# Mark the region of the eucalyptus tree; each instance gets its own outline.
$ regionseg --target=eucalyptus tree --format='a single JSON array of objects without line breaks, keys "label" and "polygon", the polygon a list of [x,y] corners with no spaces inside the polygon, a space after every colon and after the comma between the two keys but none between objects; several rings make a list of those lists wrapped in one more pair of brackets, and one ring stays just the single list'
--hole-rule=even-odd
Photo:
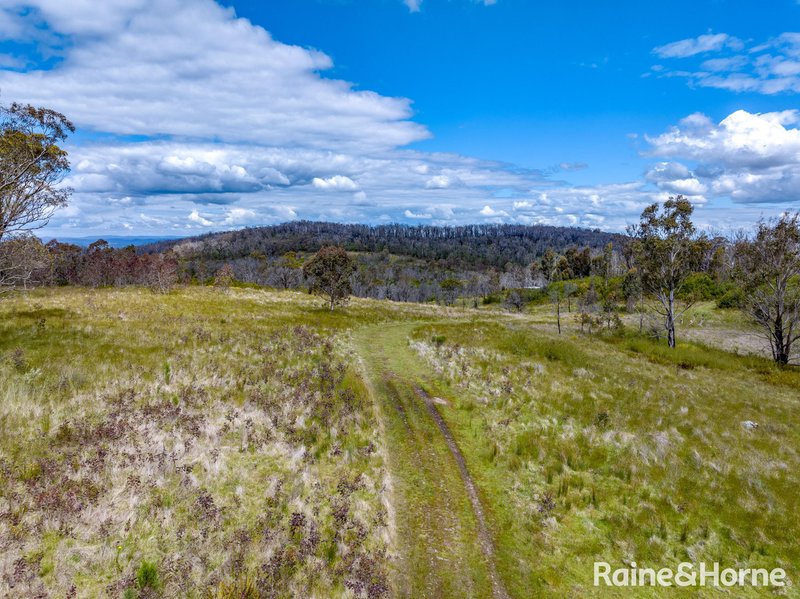
[{"label": "eucalyptus tree", "polygon": [[73,124],[62,114],[49,109],[14,103],[9,106],[0,106],[0,242],[11,236],[25,233],[44,226],[57,208],[66,205],[71,193],[70,188],[60,186],[69,169],[68,153],[59,145],[75,130]]},{"label": "eucalyptus tree", "polygon": [[684,196],[670,197],[661,207],[657,202],[645,208],[641,215],[639,224],[628,226],[628,233],[631,237],[630,250],[641,277],[642,286],[647,294],[654,299],[654,310],[662,317],[669,347],[674,348],[676,344],[676,321],[692,304],[692,300],[686,300],[679,305],[678,296],[689,275],[698,268],[706,246],[705,236],[698,234],[692,221],[693,205]]},{"label": "eucalyptus tree", "polygon": [[303,266],[304,275],[310,279],[310,291],[328,297],[330,310],[333,311],[336,305],[347,303],[352,290],[350,279],[356,269],[356,265],[343,248],[335,246],[327,246],[322,248],[308,261]]},{"label": "eucalyptus tree", "polygon": [[743,309],[760,328],[770,343],[773,358],[777,363],[788,364],[793,360],[793,345],[800,337],[800,213],[787,214],[776,220],[759,222],[753,240],[742,240],[736,245],[737,271],[745,292]]}]

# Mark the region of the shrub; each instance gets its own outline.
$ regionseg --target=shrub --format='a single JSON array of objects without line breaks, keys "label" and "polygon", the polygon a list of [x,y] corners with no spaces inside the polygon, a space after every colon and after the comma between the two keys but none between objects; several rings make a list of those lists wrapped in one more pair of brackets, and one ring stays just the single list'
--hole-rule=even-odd
[{"label": "shrub", "polygon": [[160,587],[160,581],[156,564],[148,561],[143,561],[138,569],[136,573],[136,584],[139,589],[147,589],[158,590]]},{"label": "shrub", "polygon": [[249,576],[245,576],[231,581],[222,581],[216,589],[209,590],[207,595],[208,599],[258,599],[262,596],[257,587],[255,579]]},{"label": "shrub", "polygon": [[724,309],[741,308],[744,298],[743,291],[739,288],[734,287],[729,290],[717,300],[716,306],[720,309]]},{"label": "shrub", "polygon": [[690,299],[702,301],[708,301],[720,297],[723,292],[714,280],[707,273],[695,273],[687,277],[687,278],[678,296],[683,299]]},{"label": "shrub", "polygon": [[214,285],[227,290],[233,283],[235,279],[233,269],[230,264],[224,264],[216,273],[214,279]]},{"label": "shrub", "polygon": [[437,347],[437,348],[441,348],[444,343],[445,343],[446,339],[447,338],[443,335],[433,335],[431,339],[433,345]]}]

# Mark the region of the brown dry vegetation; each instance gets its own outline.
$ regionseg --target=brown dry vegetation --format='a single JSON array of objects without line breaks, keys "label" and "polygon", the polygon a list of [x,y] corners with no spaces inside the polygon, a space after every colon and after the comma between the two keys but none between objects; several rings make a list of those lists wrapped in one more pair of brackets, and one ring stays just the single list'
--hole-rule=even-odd
[{"label": "brown dry vegetation", "polygon": [[2,304],[0,380],[0,595],[12,597],[195,596],[252,583],[266,596],[385,596],[387,589],[387,518],[383,500],[383,463],[372,409],[340,334],[324,323],[313,325],[315,308],[302,296],[268,306],[242,292],[235,300],[216,292],[195,290],[157,299],[146,291],[105,291],[57,290]]}]

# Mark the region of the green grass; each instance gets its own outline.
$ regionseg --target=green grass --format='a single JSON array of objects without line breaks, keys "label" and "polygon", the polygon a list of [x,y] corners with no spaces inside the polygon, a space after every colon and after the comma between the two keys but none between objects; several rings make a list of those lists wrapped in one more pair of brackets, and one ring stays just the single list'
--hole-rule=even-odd
[{"label": "green grass", "polygon": [[[777,367],[757,353],[724,351],[729,333],[746,334],[740,315],[701,303],[684,317],[677,351],[634,333],[630,317],[624,335],[584,337],[569,314],[564,317],[564,335],[556,335],[550,307],[536,305],[524,314],[359,300],[332,313],[306,293],[191,287],[160,296],[143,290],[53,289],[0,301],[0,545],[0,596],[79,596],[280,596],[490,596],[489,567],[476,542],[476,520],[455,462],[416,389],[443,400],[436,405],[454,436],[477,488],[494,544],[494,562],[511,597],[661,596],[651,589],[615,593],[591,586],[594,560],[659,567],[685,561],[719,562],[736,567],[784,567],[792,581],[800,580],[800,526],[796,517],[800,472],[800,372]],[[741,426],[746,419],[759,423],[754,431]]]},{"label": "green grass", "polygon": [[602,340],[635,354],[640,355],[657,364],[674,366],[679,369],[690,370],[702,368],[731,373],[742,373],[771,384],[790,387],[800,391],[800,368],[779,365],[769,358],[751,354],[738,355],[704,343],[692,342],[682,342],[675,348],[670,348],[662,342],[640,335],[630,333],[622,336],[604,336]]},{"label": "green grass", "polygon": [[[622,568],[626,560],[657,567],[685,561],[717,561],[737,566],[783,567],[795,581],[799,574],[798,524],[794,517],[800,460],[800,396],[797,392],[797,370],[778,369],[760,358],[739,356],[698,346],[684,347],[675,352],[647,340],[628,338],[605,340],[574,335],[559,336],[513,323],[474,323],[470,325],[429,325],[416,330],[414,346],[453,397],[452,408],[442,408],[482,489],[494,523],[501,569],[510,590],[519,597],[532,587],[541,596],[606,596],[607,590],[591,587],[592,562],[603,559]],[[655,596],[659,593],[641,588],[623,595]],[[759,423],[759,428],[749,432],[740,424],[747,419]],[[437,334],[447,338],[440,347],[429,342]],[[741,591],[742,596],[759,595],[752,591]]]}]

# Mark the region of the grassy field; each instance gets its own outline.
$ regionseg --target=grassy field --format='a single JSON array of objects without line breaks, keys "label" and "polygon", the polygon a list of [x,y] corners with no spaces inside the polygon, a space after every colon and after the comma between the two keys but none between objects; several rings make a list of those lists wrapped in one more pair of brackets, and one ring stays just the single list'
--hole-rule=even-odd
[{"label": "grassy field", "polygon": [[[778,369],[755,353],[726,351],[730,331],[748,332],[737,316],[701,305],[687,316],[685,338],[709,345],[684,343],[676,352],[633,333],[604,338],[580,335],[572,321],[558,337],[546,305],[524,314],[359,300],[332,314],[310,295],[243,289],[186,288],[160,297],[144,290],[44,290],[0,301],[0,597],[113,597],[512,597],[661,596],[654,589],[615,590],[592,587],[593,561],[657,567],[704,561],[735,567],[783,567],[792,581],[800,580],[800,553],[797,490],[800,486],[800,371]],[[736,590],[737,596],[775,595],[774,591]]]}]

